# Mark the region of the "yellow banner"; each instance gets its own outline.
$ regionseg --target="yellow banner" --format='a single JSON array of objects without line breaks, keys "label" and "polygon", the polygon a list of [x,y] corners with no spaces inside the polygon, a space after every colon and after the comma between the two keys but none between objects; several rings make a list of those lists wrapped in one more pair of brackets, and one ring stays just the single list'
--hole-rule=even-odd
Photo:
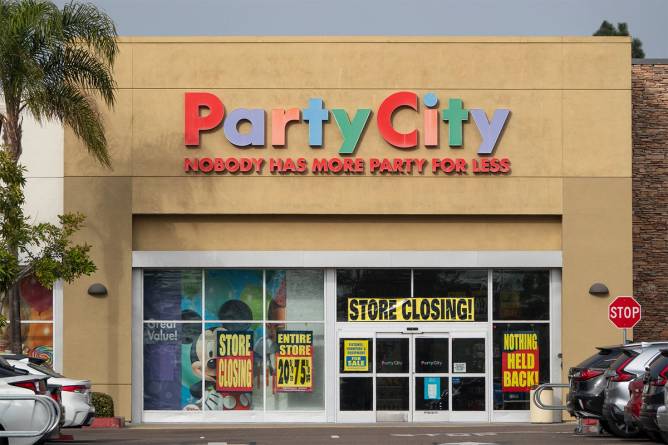
[{"label": "yellow banner", "polygon": [[348,297],[347,321],[352,322],[410,321],[414,322],[449,321],[474,321],[475,310],[473,297],[443,297],[421,298],[362,298]]},{"label": "yellow banner", "polygon": [[276,388],[280,391],[311,391],[313,386],[313,356],[285,356],[277,355],[277,363]]}]

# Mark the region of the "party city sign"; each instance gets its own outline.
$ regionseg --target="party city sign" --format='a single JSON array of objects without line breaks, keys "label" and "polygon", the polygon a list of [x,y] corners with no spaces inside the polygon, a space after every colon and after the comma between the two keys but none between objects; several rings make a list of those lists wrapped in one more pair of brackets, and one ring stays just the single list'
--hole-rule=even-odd
[{"label": "party city sign", "polygon": [[[209,92],[186,92],[184,98],[184,145],[189,148],[199,147],[202,133],[214,130],[221,126],[226,139],[237,148],[266,147],[269,142],[274,148],[286,148],[286,133],[289,124],[306,124],[308,128],[308,145],[315,149],[323,147],[323,127],[333,119],[343,140],[337,152],[342,157],[314,159],[309,163],[305,158],[228,157],[222,158],[188,157],[184,159],[184,171],[208,173],[261,173],[266,166],[272,174],[311,173],[382,174],[388,173],[411,174],[415,173],[452,174],[482,173],[505,174],[510,173],[510,159],[492,157],[510,115],[510,109],[498,108],[489,117],[485,110],[477,108],[466,109],[461,98],[448,98],[446,107],[439,107],[439,100],[435,94],[427,93],[422,98],[421,126],[406,132],[399,132],[393,125],[393,114],[403,108],[420,114],[420,98],[415,92],[401,91],[390,94],[382,101],[375,112],[375,124],[380,135],[390,148],[395,148],[395,156],[402,151],[417,148],[420,140],[424,147],[435,148],[439,146],[439,125],[447,125],[447,146],[460,148],[463,144],[463,127],[472,122],[480,137],[476,158],[469,161],[461,158],[374,158],[366,159],[358,157],[358,149],[365,130],[372,120],[372,108],[360,108],[352,115],[342,108],[327,109],[322,98],[311,98],[305,108],[271,109],[271,135],[266,134],[266,110],[257,108],[238,108],[227,112],[221,98]],[[246,132],[240,129],[241,123],[248,123]]]}]

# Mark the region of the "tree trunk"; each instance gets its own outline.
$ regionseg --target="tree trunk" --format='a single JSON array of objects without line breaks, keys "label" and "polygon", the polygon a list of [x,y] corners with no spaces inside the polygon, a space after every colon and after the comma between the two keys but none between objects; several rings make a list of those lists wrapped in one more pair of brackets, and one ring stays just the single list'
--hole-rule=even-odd
[{"label": "tree trunk", "polygon": [[15,163],[17,164],[22,153],[22,125],[19,116],[12,113],[8,112],[2,123],[2,135],[4,144],[9,151]]},{"label": "tree trunk", "polygon": [[[14,162],[18,163],[20,157],[22,152],[22,126],[20,116],[20,112],[9,108],[5,117],[2,121],[2,136],[5,147],[10,153]],[[9,327],[11,334],[11,348],[13,353],[18,354],[22,353],[21,323],[19,285],[19,280],[17,280],[9,290]],[[12,249],[14,255],[18,260],[18,249]]]},{"label": "tree trunk", "polygon": [[10,313],[9,322],[10,320],[9,327],[11,335],[11,349],[14,354],[21,354],[23,348],[22,341],[21,328],[20,305],[19,282],[17,281],[9,290],[9,315]]}]

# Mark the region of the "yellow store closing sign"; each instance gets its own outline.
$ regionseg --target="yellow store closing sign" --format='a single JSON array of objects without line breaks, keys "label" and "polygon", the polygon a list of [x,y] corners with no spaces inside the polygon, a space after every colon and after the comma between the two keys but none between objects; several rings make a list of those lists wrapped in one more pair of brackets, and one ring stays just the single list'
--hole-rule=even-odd
[{"label": "yellow store closing sign", "polygon": [[220,392],[250,392],[253,388],[253,365],[254,361],[253,346],[253,332],[249,331],[219,331],[217,334],[217,357],[216,389]]},{"label": "yellow store closing sign", "polygon": [[276,378],[274,382],[276,392],[311,392],[313,388],[313,331],[281,331],[277,333],[277,340],[278,350],[276,354]]},{"label": "yellow store closing sign", "polygon": [[473,297],[442,297],[420,298],[363,298],[349,297],[348,302],[347,313],[349,322],[405,321],[423,322],[442,321],[474,321],[475,308]]}]

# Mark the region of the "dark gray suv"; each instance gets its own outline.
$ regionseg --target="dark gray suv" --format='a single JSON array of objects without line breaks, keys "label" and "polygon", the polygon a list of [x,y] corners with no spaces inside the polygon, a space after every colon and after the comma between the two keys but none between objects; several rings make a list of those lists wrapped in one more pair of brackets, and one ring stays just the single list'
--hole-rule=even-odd
[{"label": "dark gray suv", "polygon": [[643,381],[644,385],[643,389],[642,402],[639,418],[640,425],[643,431],[653,440],[659,442],[663,441],[660,429],[657,423],[657,411],[659,407],[664,405],[664,395],[665,387],[668,382],[668,349],[662,349],[660,354],[650,363],[646,371]]},{"label": "dark gray suv", "polygon": [[660,354],[660,350],[668,347],[668,342],[644,342],[625,345],[622,349],[622,353],[604,373],[606,384],[604,394],[604,403],[602,409],[602,416],[606,430],[618,437],[631,438],[640,436],[642,432],[638,426],[626,424],[624,417],[624,409],[630,399],[630,395],[628,386],[631,380],[644,373],[647,366]]},{"label": "dark gray suv", "polygon": [[604,374],[609,367],[622,353],[623,345],[599,347],[598,352],[569,370],[569,392],[567,396],[567,408],[570,415],[580,418],[593,418],[601,420],[606,380]]}]

